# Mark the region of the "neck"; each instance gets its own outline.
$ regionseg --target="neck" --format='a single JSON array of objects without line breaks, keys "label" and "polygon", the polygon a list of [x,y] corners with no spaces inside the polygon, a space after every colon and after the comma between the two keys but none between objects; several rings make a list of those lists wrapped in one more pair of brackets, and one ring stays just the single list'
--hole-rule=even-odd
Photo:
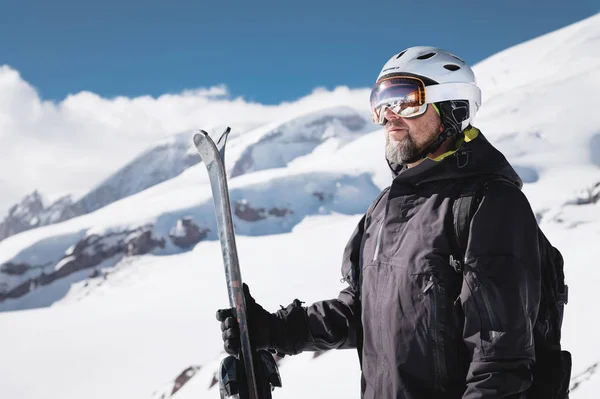
[{"label": "neck", "polygon": [[[425,157],[431,158],[435,158],[445,153],[445,152],[453,150],[455,145],[455,141],[454,137],[451,136],[446,139],[435,152],[430,153]],[[408,164],[407,167],[409,168],[417,165],[425,159],[425,158],[422,159],[414,163]]]}]

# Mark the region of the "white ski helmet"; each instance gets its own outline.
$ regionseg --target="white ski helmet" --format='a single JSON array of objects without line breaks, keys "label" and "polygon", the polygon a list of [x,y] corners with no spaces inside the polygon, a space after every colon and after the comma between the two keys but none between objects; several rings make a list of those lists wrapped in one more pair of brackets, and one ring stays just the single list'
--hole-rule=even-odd
[{"label": "white ski helmet", "polygon": [[[414,46],[406,49],[390,58],[383,67],[377,78],[377,82],[384,78],[393,75],[409,74],[424,78],[430,81],[426,86],[437,84],[436,101],[427,101],[427,95],[426,102],[448,101],[455,100],[468,100],[469,106],[468,116],[462,121],[458,121],[461,125],[461,130],[465,129],[474,118],[481,104],[481,91],[477,84],[474,72],[461,58],[441,48],[426,46]],[[439,89],[444,93],[439,96]]]}]

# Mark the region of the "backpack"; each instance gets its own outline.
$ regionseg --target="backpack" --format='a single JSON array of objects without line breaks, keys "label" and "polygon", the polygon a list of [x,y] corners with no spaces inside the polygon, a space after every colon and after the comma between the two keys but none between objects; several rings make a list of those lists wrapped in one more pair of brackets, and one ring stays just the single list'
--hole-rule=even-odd
[{"label": "backpack", "polygon": [[[537,319],[534,328],[535,357],[536,361],[532,368],[533,376],[533,384],[527,392],[526,399],[568,399],[572,362],[571,353],[561,348],[561,334],[564,306],[568,301],[568,287],[565,283],[564,267],[563,258],[559,250],[552,245],[538,226],[538,236],[541,264],[541,300]],[[456,243],[458,244],[458,258],[450,257],[450,264],[458,272],[462,272],[462,263],[466,249],[471,219],[488,186],[491,181],[502,181],[508,184],[515,185],[506,179],[493,177],[483,181],[476,181],[463,187],[463,194],[453,203],[453,212]]]}]

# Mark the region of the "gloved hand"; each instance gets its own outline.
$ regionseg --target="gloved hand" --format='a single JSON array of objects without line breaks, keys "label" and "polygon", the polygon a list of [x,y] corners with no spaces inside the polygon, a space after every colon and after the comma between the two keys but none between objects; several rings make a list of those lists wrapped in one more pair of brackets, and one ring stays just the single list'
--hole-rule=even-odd
[{"label": "gloved hand", "polygon": [[[296,299],[286,308],[282,308],[275,313],[270,313],[257,303],[250,294],[248,286],[243,282],[243,291],[246,303],[247,321],[251,344],[254,350],[266,349],[282,357],[286,354],[292,355],[299,353],[308,341],[310,335],[307,324],[305,310],[302,306],[302,302]],[[222,337],[225,351],[231,355],[237,355],[240,350],[240,332],[234,308],[216,310],[216,318],[221,323]]]},{"label": "gloved hand", "polygon": [[[252,347],[256,350],[263,349],[268,349],[272,347],[271,328],[274,322],[273,318],[277,317],[263,309],[254,299],[250,294],[248,286],[243,282],[243,292],[245,297],[248,327],[250,334],[250,339]],[[222,337],[225,351],[231,355],[237,355],[240,350],[240,331],[234,308],[218,309],[216,315],[217,320],[221,322]]]}]

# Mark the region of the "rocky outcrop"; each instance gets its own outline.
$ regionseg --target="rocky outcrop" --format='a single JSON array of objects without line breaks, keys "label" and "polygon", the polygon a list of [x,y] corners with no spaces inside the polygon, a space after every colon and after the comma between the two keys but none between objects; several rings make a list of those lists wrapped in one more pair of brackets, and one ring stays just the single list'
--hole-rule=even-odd
[{"label": "rocky outcrop", "polygon": [[0,272],[9,275],[14,275],[16,276],[25,274],[27,271],[31,269],[31,268],[28,264],[24,263],[16,263],[8,262],[0,266]]},{"label": "rocky outcrop", "polygon": [[158,247],[164,248],[165,244],[165,240],[163,237],[156,239],[152,236],[152,228],[146,228],[144,229],[138,230],[128,235],[124,241],[125,247],[125,255],[128,256],[142,255],[150,252]]},{"label": "rocky outcrop", "polygon": [[325,194],[324,192],[316,191],[317,192],[313,192],[312,195],[321,201],[321,202],[325,200]]},{"label": "rocky outcrop", "polygon": [[191,247],[202,240],[205,239],[210,231],[208,228],[201,228],[193,221],[191,217],[187,217],[177,221],[176,226],[172,228],[169,234],[172,243],[176,246],[180,248],[186,249]]},{"label": "rocky outcrop", "polygon": [[578,205],[593,204],[597,203],[600,199],[600,181],[590,186],[580,192],[574,202],[574,203]]},{"label": "rocky outcrop", "polygon": [[173,381],[172,381],[167,384],[161,389],[152,393],[151,399],[166,399],[171,397],[177,393],[182,387],[202,369],[202,366],[198,365],[193,365],[183,370]]},{"label": "rocky outcrop", "polygon": [[175,379],[171,393],[171,395],[175,394],[178,390],[190,380],[201,368],[201,366],[191,366],[186,369]]},{"label": "rocky outcrop", "polygon": [[34,269],[40,269],[39,274],[30,277],[13,287],[5,287],[0,292],[0,301],[10,298],[17,298],[25,295],[40,285],[46,285],[79,271],[93,268],[104,262],[113,258],[146,254],[157,248],[165,248],[165,238],[156,238],[152,236],[152,226],[143,226],[136,229],[109,233],[102,235],[92,234],[83,238],[67,250],[61,260],[50,270],[45,266],[37,266],[14,262],[8,262],[0,266],[0,272],[10,276],[23,275]]},{"label": "rocky outcrop", "polygon": [[571,378],[570,391],[572,392],[579,388],[583,384],[595,377],[598,377],[598,372],[600,369],[600,362],[596,362],[590,366],[585,370],[579,374],[574,376]]},{"label": "rocky outcrop", "polygon": [[63,197],[53,203],[49,206],[45,207],[41,196],[37,190],[22,199],[20,203],[16,204],[10,208],[8,214],[0,224],[0,241],[8,237],[34,228],[64,221],[86,213],[84,208],[79,204],[74,204],[70,196]]},{"label": "rocky outcrop", "polygon": [[184,132],[156,145],[156,146],[141,154],[97,186],[80,199],[73,203],[72,196],[65,196],[46,207],[38,190],[28,195],[19,203],[10,208],[9,212],[0,225],[0,241],[8,237],[34,228],[57,223],[92,212],[105,206],[177,176],[185,170],[201,161],[191,142],[189,132]]},{"label": "rocky outcrop", "polygon": [[269,209],[263,208],[254,208],[245,200],[234,202],[234,213],[239,219],[250,222],[254,222],[262,220],[268,218],[269,215],[276,217],[283,217],[288,214],[292,214],[293,212],[291,209],[274,207]]}]

